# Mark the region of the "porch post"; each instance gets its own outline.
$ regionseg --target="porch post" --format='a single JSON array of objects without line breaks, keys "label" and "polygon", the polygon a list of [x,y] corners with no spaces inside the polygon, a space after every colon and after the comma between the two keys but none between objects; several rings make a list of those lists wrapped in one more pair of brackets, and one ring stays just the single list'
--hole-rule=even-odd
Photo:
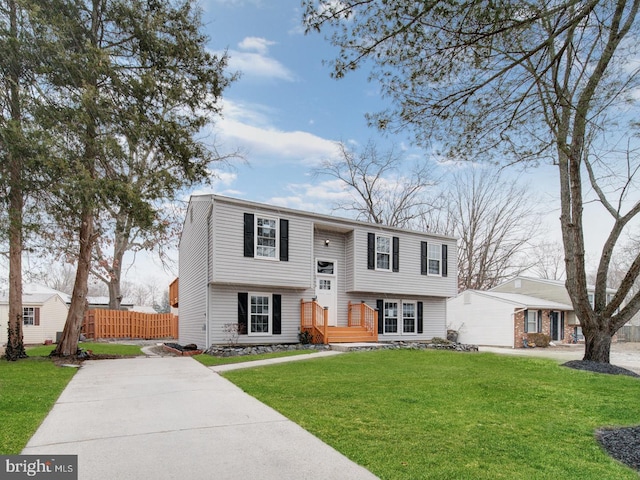
[{"label": "porch post", "polygon": [[324,344],[328,344],[328,337],[327,333],[328,325],[328,316],[329,310],[328,306],[323,308],[323,313],[324,321],[323,330]]}]

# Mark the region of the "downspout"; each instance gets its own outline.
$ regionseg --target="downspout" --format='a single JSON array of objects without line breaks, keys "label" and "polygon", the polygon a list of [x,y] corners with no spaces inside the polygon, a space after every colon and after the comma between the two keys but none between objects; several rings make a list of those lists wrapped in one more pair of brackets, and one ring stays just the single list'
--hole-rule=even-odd
[{"label": "downspout", "polygon": [[206,226],[207,230],[206,263],[206,276],[205,317],[205,339],[206,343],[205,348],[208,349],[211,345],[210,331],[211,327],[210,322],[210,284],[211,254],[212,247],[211,242],[211,220],[214,201],[212,197],[207,216]]}]

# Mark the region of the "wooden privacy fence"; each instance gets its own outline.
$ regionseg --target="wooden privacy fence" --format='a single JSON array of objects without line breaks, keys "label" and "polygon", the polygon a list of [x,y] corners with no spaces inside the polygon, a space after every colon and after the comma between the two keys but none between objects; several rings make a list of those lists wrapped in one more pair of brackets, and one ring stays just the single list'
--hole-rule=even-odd
[{"label": "wooden privacy fence", "polygon": [[96,339],[103,338],[138,338],[145,339],[168,338],[178,338],[178,317],[172,314],[152,314],[130,311],[95,309],[86,312],[82,327],[82,333],[88,338]]},{"label": "wooden privacy fence", "polygon": [[617,338],[619,342],[640,342],[640,326],[630,325],[632,326],[624,326],[619,329],[617,333]]}]

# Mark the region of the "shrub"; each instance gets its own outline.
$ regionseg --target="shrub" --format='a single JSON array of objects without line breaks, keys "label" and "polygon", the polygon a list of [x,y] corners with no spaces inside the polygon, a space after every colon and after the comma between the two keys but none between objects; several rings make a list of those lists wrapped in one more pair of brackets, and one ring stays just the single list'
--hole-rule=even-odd
[{"label": "shrub", "polygon": [[550,336],[546,334],[540,333],[527,333],[527,339],[530,346],[542,347],[545,348],[549,346],[550,340]]}]

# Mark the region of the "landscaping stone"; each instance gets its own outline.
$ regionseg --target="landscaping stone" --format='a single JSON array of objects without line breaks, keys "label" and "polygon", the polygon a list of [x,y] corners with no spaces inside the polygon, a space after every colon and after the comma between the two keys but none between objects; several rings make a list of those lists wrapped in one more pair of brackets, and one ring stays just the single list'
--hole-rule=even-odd
[{"label": "landscaping stone", "polygon": [[[331,345],[301,344],[276,344],[272,345],[244,346],[227,346],[213,345],[207,349],[204,353],[215,356],[226,357],[271,353],[287,351],[304,350],[317,350],[322,351],[331,349]],[[428,349],[451,350],[455,351],[474,352],[478,352],[478,346],[451,342],[443,343],[413,342],[388,342],[354,346],[349,346],[349,351],[369,351],[385,349],[418,349],[423,350]]]}]

